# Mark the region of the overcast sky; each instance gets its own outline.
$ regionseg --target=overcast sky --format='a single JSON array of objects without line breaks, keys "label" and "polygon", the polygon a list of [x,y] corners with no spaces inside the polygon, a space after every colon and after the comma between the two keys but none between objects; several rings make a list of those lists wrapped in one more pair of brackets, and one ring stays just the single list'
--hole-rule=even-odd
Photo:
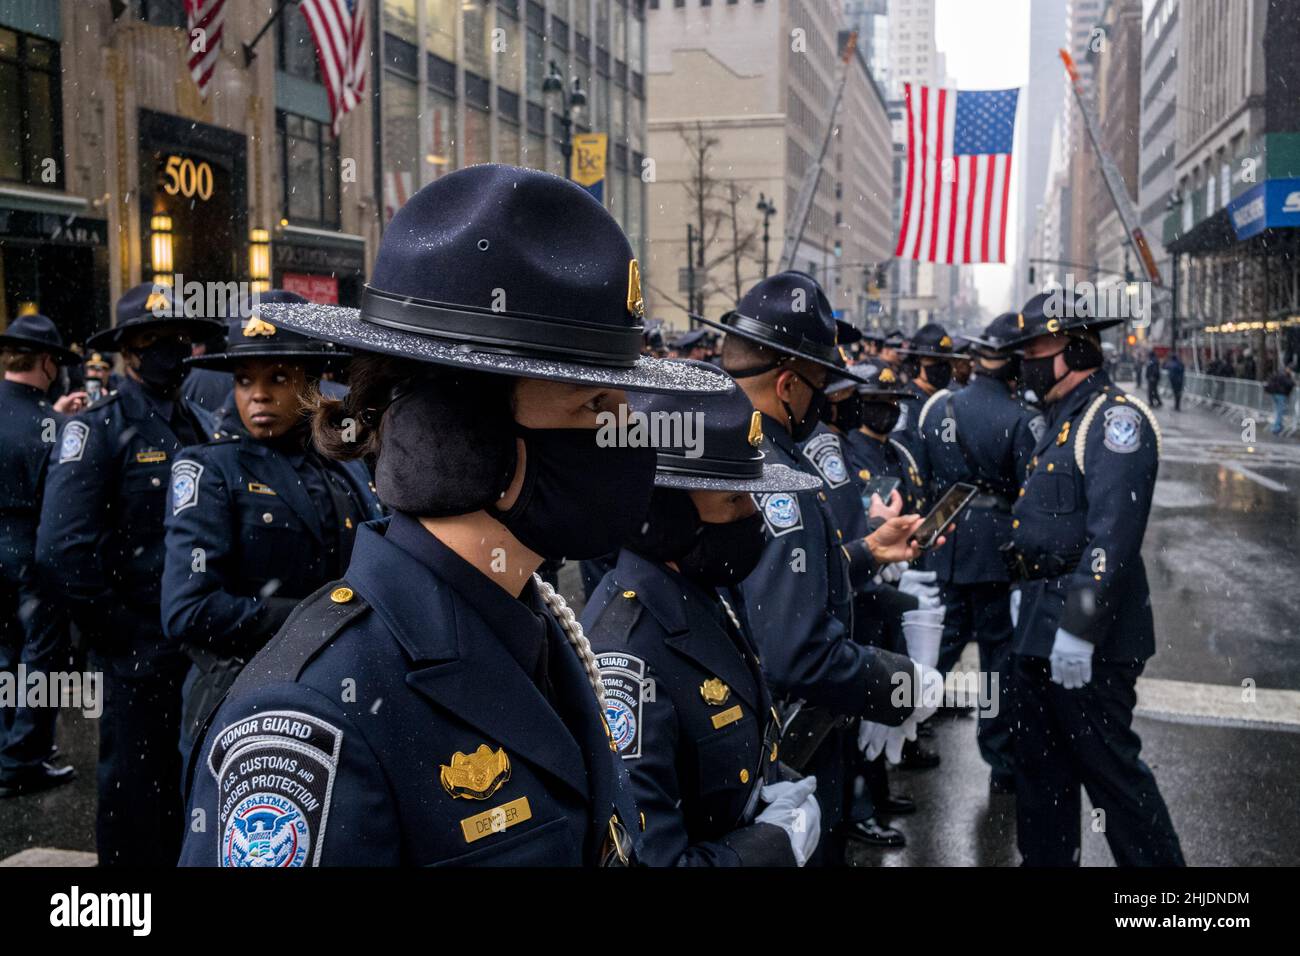
[{"label": "overcast sky", "polygon": [[[1024,88],[1028,75],[1029,0],[938,0],[936,8],[936,41],[939,51],[945,54],[948,74],[959,89],[1022,88],[1012,167],[1013,179],[1007,238],[1008,256],[1013,258],[1018,245],[1021,143],[1024,115]],[[1011,309],[1009,295],[1015,264],[973,265],[982,305],[993,314]]]}]

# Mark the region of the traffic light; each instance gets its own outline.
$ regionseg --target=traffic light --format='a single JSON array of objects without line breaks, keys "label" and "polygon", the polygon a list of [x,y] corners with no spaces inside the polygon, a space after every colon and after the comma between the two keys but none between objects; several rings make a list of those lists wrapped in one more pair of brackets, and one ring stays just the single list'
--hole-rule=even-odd
[{"label": "traffic light", "polygon": [[1126,342],[1129,347],[1136,346],[1137,342],[1137,336],[1132,333],[1127,334]]}]

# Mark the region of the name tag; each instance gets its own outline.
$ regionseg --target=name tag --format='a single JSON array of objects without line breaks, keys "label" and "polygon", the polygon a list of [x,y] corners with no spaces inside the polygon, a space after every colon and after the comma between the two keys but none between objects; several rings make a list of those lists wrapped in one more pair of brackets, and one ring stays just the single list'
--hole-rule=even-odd
[{"label": "name tag", "polygon": [[494,833],[503,832],[513,826],[531,819],[531,810],[527,797],[522,797],[482,813],[463,819],[460,824],[467,843],[472,843]]},{"label": "name tag", "polygon": [[741,719],[743,715],[742,709],[738,704],[711,717],[712,723],[715,729],[720,729]]},{"label": "name tag", "polygon": [[267,485],[256,482],[249,482],[246,489],[251,493],[274,496],[278,494]]},{"label": "name tag", "polygon": [[136,454],[136,459],[137,463],[147,464],[163,462],[167,460],[167,456],[165,452],[161,450],[146,450]]}]

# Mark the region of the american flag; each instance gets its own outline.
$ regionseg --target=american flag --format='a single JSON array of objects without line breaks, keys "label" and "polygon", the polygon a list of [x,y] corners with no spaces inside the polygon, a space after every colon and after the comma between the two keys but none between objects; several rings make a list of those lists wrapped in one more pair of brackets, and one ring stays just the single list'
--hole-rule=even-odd
[{"label": "american flag", "polygon": [[342,117],[360,102],[365,89],[368,52],[366,41],[366,6],[370,0],[302,0],[300,7],[308,23],[316,45],[319,65],[331,106],[334,135],[338,135]]},{"label": "american flag", "polygon": [[948,264],[1006,261],[1006,229],[1014,130],[1018,90],[964,91],[929,87],[908,83],[904,87],[908,130],[907,145],[908,172],[903,189],[902,215],[895,257]]},{"label": "american flag", "polygon": [[[202,98],[206,99],[207,91],[220,56],[225,16],[225,0],[185,0],[190,52],[188,66]],[[202,48],[195,52],[196,30],[204,31],[202,44],[196,44]]]}]

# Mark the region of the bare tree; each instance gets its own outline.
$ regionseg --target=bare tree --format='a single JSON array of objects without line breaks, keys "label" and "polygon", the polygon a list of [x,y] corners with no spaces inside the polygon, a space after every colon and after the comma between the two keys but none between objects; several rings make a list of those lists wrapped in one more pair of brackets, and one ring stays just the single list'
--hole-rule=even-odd
[{"label": "bare tree", "polygon": [[[754,258],[759,228],[752,223],[741,224],[738,205],[745,200],[749,190],[739,188],[734,180],[721,180],[713,174],[713,153],[721,141],[707,132],[703,124],[698,121],[692,126],[678,127],[690,161],[690,174],[684,184],[689,206],[694,212],[694,225],[698,244],[695,250],[695,288],[702,304],[709,294],[716,293],[738,301],[742,292],[741,261],[746,256]],[[731,260],[730,280],[714,281],[712,271]]]}]

